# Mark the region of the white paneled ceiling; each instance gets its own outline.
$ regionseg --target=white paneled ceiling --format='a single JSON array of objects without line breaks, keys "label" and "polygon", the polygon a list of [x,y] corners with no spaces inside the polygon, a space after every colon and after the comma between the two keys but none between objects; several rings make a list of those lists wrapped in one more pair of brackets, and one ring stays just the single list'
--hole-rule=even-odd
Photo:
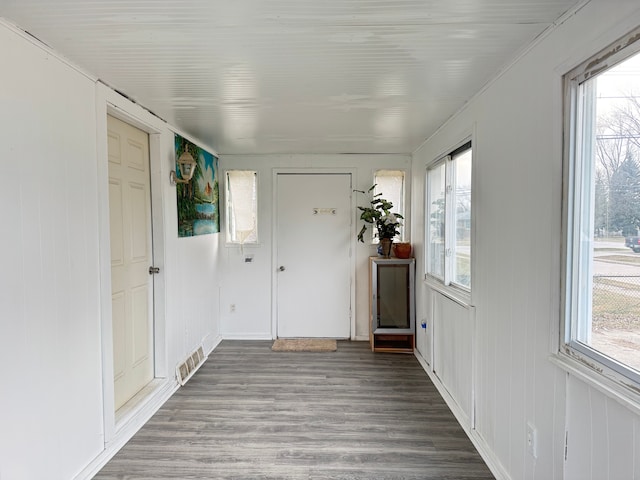
[{"label": "white paneled ceiling", "polygon": [[125,0],[0,0],[0,16],[32,34],[77,65],[191,135],[223,153],[411,153],[525,47],[566,12],[585,1],[565,0]]}]

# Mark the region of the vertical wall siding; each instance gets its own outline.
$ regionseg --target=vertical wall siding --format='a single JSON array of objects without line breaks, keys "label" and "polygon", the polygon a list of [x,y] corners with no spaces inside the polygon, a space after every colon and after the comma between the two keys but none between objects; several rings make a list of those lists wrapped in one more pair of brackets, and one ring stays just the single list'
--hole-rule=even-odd
[{"label": "vertical wall siding", "polygon": [[[433,342],[432,337],[434,317],[433,314],[433,302],[424,298],[433,291],[432,290],[420,284],[422,279],[417,278],[416,285],[416,292],[424,293],[424,295],[416,293],[416,312],[424,312],[422,317],[416,317],[416,351],[428,364],[432,364],[432,350]],[[427,313],[425,305],[429,305],[430,309]]]},{"label": "vertical wall siding", "polygon": [[98,278],[97,169],[95,159],[95,105],[93,81],[69,68],[0,25],[0,63],[7,66],[0,77],[0,155],[4,179],[0,194],[2,229],[0,240],[0,359],[3,383],[0,396],[0,477],[5,478],[71,478],[102,449],[102,431]]},{"label": "vertical wall siding", "polygon": [[[476,355],[471,361],[477,374],[475,387],[476,436],[503,476],[515,479],[618,479],[637,478],[638,416],[575,379],[567,380],[567,374],[548,361],[552,350],[552,332],[557,332],[560,316],[561,179],[562,163],[562,74],[640,23],[640,8],[633,2],[616,2],[615,10],[603,1],[592,1],[527,52],[422,146],[414,155],[414,183],[423,184],[426,166],[474,131],[474,226],[472,303],[476,308]],[[429,316],[435,300],[425,289],[418,289],[418,318]],[[526,451],[526,423],[531,423],[537,430],[537,459]],[[414,190],[414,217],[424,216],[423,190]],[[434,353],[447,348],[452,340],[439,336],[434,330]],[[455,389],[460,379],[456,375],[441,380],[448,390]],[[564,462],[565,425],[569,432],[570,457]],[[419,246],[418,279],[424,275],[424,252]],[[457,314],[451,310],[442,322],[455,321]],[[462,343],[467,343],[466,333],[454,332]],[[415,218],[414,227],[425,228]],[[413,231],[416,239],[423,233]]]},{"label": "vertical wall siding", "polygon": [[640,419],[636,416],[630,416],[628,410],[616,401],[611,399],[572,376],[568,376],[568,395],[567,401],[568,423],[571,427],[568,440],[566,480],[599,479],[633,479],[640,478],[640,436]]},{"label": "vertical wall siding", "polygon": [[432,368],[437,376],[443,383],[466,417],[468,423],[471,419],[472,377],[472,346],[473,320],[472,308],[463,306],[451,300],[439,293],[434,292],[432,296],[434,314],[433,319],[434,356]]},{"label": "vertical wall siding", "polygon": [[218,264],[218,244],[221,234],[175,239],[172,243],[178,253],[175,271],[180,279],[179,284],[173,284],[174,291],[167,292],[171,299],[173,317],[178,320],[173,327],[176,334],[176,361],[173,366],[195,350],[201,343],[206,353],[210,351],[218,339],[220,333],[218,320],[219,310],[219,296],[220,274]]}]

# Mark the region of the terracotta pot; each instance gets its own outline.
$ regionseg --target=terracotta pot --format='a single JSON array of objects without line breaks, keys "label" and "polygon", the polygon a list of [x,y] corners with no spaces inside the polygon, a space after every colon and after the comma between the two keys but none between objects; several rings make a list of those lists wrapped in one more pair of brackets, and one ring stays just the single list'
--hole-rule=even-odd
[{"label": "terracotta pot", "polygon": [[402,259],[410,258],[412,248],[410,242],[402,242],[393,244],[393,249],[395,257]]}]

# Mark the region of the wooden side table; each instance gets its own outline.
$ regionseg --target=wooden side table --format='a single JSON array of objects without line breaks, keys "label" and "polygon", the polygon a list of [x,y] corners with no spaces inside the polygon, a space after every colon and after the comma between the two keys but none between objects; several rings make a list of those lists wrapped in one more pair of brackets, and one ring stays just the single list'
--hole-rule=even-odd
[{"label": "wooden side table", "polygon": [[369,281],[370,329],[370,345],[373,352],[413,353],[415,338],[415,258],[406,259],[374,257],[370,257],[369,271],[370,275]]}]

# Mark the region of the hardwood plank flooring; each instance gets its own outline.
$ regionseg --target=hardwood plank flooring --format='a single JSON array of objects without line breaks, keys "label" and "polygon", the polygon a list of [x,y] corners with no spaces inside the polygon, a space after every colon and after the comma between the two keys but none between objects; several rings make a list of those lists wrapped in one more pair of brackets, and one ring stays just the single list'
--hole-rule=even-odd
[{"label": "hardwood plank flooring", "polygon": [[490,479],[494,478],[413,355],[372,353],[365,342],[339,342],[336,353],[271,352],[271,341],[223,341],[187,385],[179,390],[98,474],[94,480],[207,479],[270,479],[347,480]]}]

